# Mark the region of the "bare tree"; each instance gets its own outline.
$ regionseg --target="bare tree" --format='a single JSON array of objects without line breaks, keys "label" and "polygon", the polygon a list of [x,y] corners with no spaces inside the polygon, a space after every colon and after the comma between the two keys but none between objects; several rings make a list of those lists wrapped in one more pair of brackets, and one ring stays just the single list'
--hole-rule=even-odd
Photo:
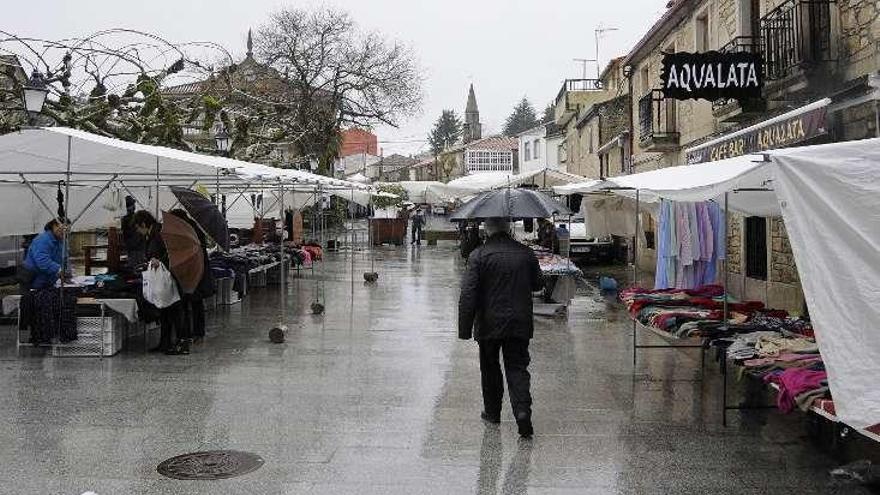
[{"label": "bare tree", "polygon": [[25,83],[23,75],[35,70],[43,76],[50,92],[37,123],[67,126],[131,141],[189,149],[183,138],[182,128],[187,111],[185,106],[164,97],[161,88],[170,82],[205,78],[214,70],[199,59],[207,56],[231,62],[231,58],[225,50],[211,43],[173,44],[153,34],[125,29],[112,29],[98,32],[85,37],[60,40],[47,40],[23,37],[0,30],[0,64],[6,76],[0,89],[0,99],[7,103],[0,114],[0,132],[14,130],[25,122],[23,108],[12,103],[20,100],[21,86]]},{"label": "bare tree", "polygon": [[282,75],[295,88],[291,102],[295,127],[307,134],[303,138],[303,151],[329,159],[335,157],[339,128],[346,126],[372,127],[381,124],[397,126],[400,119],[413,114],[420,108],[422,79],[414,55],[404,44],[386,39],[378,33],[361,31],[348,13],[330,8],[316,9],[288,8],[272,14],[268,22],[257,32],[256,42],[258,59]]}]

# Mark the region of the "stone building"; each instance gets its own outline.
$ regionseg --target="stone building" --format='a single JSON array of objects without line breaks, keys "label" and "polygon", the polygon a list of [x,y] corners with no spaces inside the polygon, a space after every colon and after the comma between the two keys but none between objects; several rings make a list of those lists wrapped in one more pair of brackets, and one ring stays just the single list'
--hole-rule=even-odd
[{"label": "stone building", "polygon": [[604,165],[607,161],[609,169],[619,170],[628,168],[627,162],[628,152],[616,145],[611,145],[603,154],[597,153],[604,145],[609,144],[627,131],[629,125],[625,109],[628,98],[627,81],[623,76],[619,58],[609,63],[598,79],[569,79],[564,82],[555,102],[555,111],[556,123],[565,136],[559,150],[560,167],[570,173],[591,178],[600,178]]},{"label": "stone building", "polygon": [[[659,21],[641,39],[621,63],[630,80],[632,131],[631,151],[633,171],[640,172],[662,167],[709,161],[776,148],[878,137],[878,95],[880,60],[880,4],[875,0],[674,0]],[[729,227],[729,275],[731,293],[736,297],[763,300],[771,306],[796,311],[803,309],[803,296],[782,218],[730,216]],[[751,52],[762,56],[765,83],[760,97],[743,100],[676,100],[664,98],[660,85],[660,66],[665,52]],[[646,249],[640,263],[645,269],[653,269],[656,254]]]}]

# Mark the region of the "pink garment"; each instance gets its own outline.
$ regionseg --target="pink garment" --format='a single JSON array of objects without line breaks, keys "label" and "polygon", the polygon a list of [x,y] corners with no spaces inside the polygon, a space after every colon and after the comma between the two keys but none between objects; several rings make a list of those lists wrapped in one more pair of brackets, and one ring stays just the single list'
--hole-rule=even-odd
[{"label": "pink garment", "polygon": [[693,261],[692,252],[692,240],[686,204],[680,203],[675,203],[676,224],[679,244],[678,248],[679,258],[679,263],[682,267],[691,265]]},{"label": "pink garment", "polygon": [[777,399],[777,407],[784,413],[788,413],[794,410],[796,406],[795,398],[799,395],[805,392],[823,387],[827,379],[827,373],[824,371],[816,371],[807,369],[795,368],[785,370],[779,374],[768,375],[764,381],[776,383],[780,388]]},{"label": "pink garment", "polygon": [[708,205],[703,201],[697,204],[698,223],[700,227],[701,249],[701,255],[700,259],[704,261],[708,261],[712,260],[714,251],[714,240],[715,234],[711,222]]},{"label": "pink garment", "polygon": [[312,257],[310,251],[301,248],[300,252],[303,256],[304,260],[303,266],[310,267],[312,263]]}]

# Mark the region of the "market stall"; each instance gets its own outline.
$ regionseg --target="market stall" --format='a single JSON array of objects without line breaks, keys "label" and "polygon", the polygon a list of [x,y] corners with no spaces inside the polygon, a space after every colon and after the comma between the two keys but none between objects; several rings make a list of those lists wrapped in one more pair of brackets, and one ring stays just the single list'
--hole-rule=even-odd
[{"label": "market stall", "polygon": [[[233,192],[244,198],[257,191],[272,193],[279,212],[285,211],[285,198],[290,195],[289,204],[296,204],[296,197],[344,193],[348,199],[360,195],[368,199],[372,192],[371,187],[293,170],[284,170],[235,160],[128,142],[66,128],[37,128],[0,136],[0,186],[8,193],[1,198],[10,206],[17,201],[35,206],[26,210],[6,209],[17,213],[0,216],[0,230],[8,234],[27,234],[41,230],[46,218],[68,217],[71,230],[84,231],[105,228],[119,221],[122,196],[130,196],[138,208],[159,213],[176,207],[180,202],[171,191],[172,187],[192,188],[198,186],[212,191],[217,203],[223,193]],[[109,296],[77,298],[82,287],[60,286],[51,304],[59,304],[58,315],[62,318],[75,318],[80,306],[98,303],[102,312],[118,310],[121,302],[107,303]],[[74,329],[63,340],[78,341],[77,324],[68,324]],[[65,232],[63,239],[65,253],[68,249],[69,237]],[[286,276],[279,272],[282,290]],[[52,348],[69,344],[63,341]],[[97,355],[108,354],[100,349]],[[279,253],[285,249],[280,243]],[[69,264],[62,268],[69,271]]]},{"label": "market stall", "polygon": [[[664,200],[679,203],[712,202],[728,210],[756,216],[782,216],[789,234],[799,275],[810,312],[812,326],[829,390],[810,398],[809,410],[821,409],[828,418],[828,393],[833,397],[835,419],[869,435],[880,421],[880,392],[874,385],[874,377],[880,375],[880,362],[876,358],[880,349],[880,338],[872,325],[880,316],[880,295],[871,288],[880,283],[880,198],[880,139],[866,140],[770,151],[761,155],[740,157],[717,162],[678,167],[613,178],[605,188],[616,193],[659,205]],[[724,324],[732,329],[729,297],[724,290]],[[736,353],[727,352],[724,362],[736,365]],[[782,335],[787,338],[810,340],[807,336]],[[774,383],[777,388],[784,389],[784,383]],[[726,264],[721,270],[726,281]]]}]

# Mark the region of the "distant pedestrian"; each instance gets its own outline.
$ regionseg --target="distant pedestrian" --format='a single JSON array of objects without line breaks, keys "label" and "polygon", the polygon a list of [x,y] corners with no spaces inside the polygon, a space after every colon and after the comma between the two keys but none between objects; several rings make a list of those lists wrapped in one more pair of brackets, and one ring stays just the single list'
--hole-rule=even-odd
[{"label": "distant pedestrian", "polygon": [[504,365],[511,405],[520,435],[524,437],[532,437],[530,381],[528,367],[530,360],[528,346],[534,332],[532,294],[543,286],[543,280],[537,258],[532,250],[516,241],[509,234],[509,223],[504,219],[488,219],[484,225],[488,237],[485,243],[470,254],[468,266],[461,285],[459,305],[459,338],[465,340],[473,338],[478,342],[484,407],[481,417],[491,423],[499,423],[503,396],[503,377],[498,353],[503,353]]},{"label": "distant pedestrian", "polygon": [[481,243],[479,231],[479,225],[476,223],[467,224],[463,221],[460,228],[461,230],[461,255],[463,259],[467,260],[470,255]]},{"label": "distant pedestrian", "polygon": [[412,219],[411,232],[411,244],[416,244],[420,245],[422,237],[423,230],[426,220],[422,209],[418,209]]}]

